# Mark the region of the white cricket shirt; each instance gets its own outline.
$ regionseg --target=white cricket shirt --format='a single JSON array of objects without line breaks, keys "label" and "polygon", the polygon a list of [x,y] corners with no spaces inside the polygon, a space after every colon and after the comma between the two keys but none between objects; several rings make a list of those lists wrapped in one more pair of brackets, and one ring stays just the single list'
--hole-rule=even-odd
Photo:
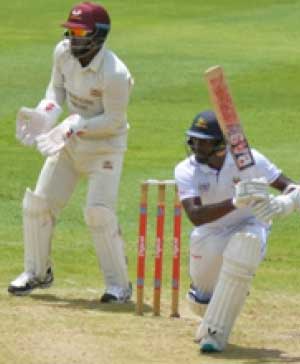
[{"label": "white cricket shirt", "polygon": [[99,141],[104,140],[104,144],[109,145],[116,149],[126,150],[127,132],[128,127],[127,120],[127,108],[131,89],[133,85],[133,80],[129,71],[123,62],[112,52],[103,47],[93,59],[89,65],[82,67],[78,60],[71,54],[69,40],[65,39],[56,46],[54,53],[54,59],[51,79],[46,94],[46,99],[50,100],[54,100],[61,105],[66,101],[69,112],[78,114],[87,120],[87,133],[79,139],[86,144],[87,150],[89,146],[93,149],[93,145],[99,145]]},{"label": "white cricket shirt", "polygon": [[[200,197],[203,205],[207,205],[220,202],[234,197],[234,187],[235,181],[256,178],[265,177],[269,184],[276,180],[281,173],[279,169],[264,156],[256,150],[252,149],[253,156],[255,161],[255,165],[243,171],[238,170],[230,152],[228,150],[221,170],[215,170],[204,164],[198,163],[193,155],[180,162],[175,168],[175,178],[178,188],[180,200],[196,197]],[[212,225],[225,226],[233,225],[249,217],[253,216],[249,208],[237,209],[214,221],[205,225],[214,226]]]}]

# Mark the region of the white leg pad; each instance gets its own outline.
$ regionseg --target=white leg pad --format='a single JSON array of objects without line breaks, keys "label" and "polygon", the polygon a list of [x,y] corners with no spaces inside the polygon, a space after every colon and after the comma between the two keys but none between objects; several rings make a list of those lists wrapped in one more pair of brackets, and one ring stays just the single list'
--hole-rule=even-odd
[{"label": "white leg pad", "polygon": [[218,281],[213,295],[203,319],[196,333],[196,340],[199,341],[207,335],[214,334],[222,350],[225,347],[232,328],[236,319],[242,308],[249,290],[252,279],[261,259],[261,247],[260,240],[254,233],[237,233],[231,239],[223,254],[223,263]]},{"label": "white leg pad", "polygon": [[124,252],[124,242],[121,236],[115,213],[110,209],[104,206],[93,206],[85,209],[85,220],[91,232],[94,242],[99,263],[100,266],[104,274],[105,283],[107,288],[112,287],[128,288],[129,281],[128,277],[126,260]]},{"label": "white leg pad", "polygon": [[45,277],[47,269],[51,266],[50,258],[51,246],[51,241],[54,225],[54,219],[52,216],[46,199],[34,193],[29,189],[27,187],[23,201],[23,216],[24,250],[24,260],[25,272],[31,273],[42,280]]}]

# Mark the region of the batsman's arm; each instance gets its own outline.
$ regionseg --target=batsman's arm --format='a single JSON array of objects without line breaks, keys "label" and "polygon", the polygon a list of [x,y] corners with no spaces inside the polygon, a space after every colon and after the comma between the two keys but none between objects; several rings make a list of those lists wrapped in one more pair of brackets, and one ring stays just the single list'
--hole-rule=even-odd
[{"label": "batsman's arm", "polygon": [[212,222],[220,218],[234,210],[236,208],[233,204],[232,199],[228,199],[215,204],[203,205],[200,198],[188,198],[183,200],[182,201],[182,205],[190,221],[196,226],[200,226],[200,225]]},{"label": "batsman's arm", "polygon": [[272,187],[282,192],[284,192],[288,187],[289,186],[296,186],[296,183],[288,177],[283,174],[280,174],[278,178],[273,182],[269,185]]}]

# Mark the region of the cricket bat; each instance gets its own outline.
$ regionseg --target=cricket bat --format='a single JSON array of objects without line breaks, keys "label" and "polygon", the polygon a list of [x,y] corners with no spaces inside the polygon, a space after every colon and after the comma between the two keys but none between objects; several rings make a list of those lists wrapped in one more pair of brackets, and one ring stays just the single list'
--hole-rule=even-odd
[{"label": "cricket bat", "polygon": [[239,170],[244,170],[254,165],[255,163],[253,156],[246,137],[243,131],[242,126],[227,84],[223,70],[221,66],[215,66],[206,70],[205,74],[205,78],[208,88],[212,104],[213,104],[218,120],[221,129],[230,147],[230,150],[237,166]]}]

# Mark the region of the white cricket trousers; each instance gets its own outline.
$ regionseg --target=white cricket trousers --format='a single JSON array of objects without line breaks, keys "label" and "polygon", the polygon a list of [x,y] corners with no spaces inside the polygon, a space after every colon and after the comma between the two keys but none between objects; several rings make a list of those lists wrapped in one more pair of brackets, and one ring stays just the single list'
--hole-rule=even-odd
[{"label": "white cricket trousers", "polygon": [[261,260],[263,259],[266,253],[267,239],[269,228],[259,222],[255,218],[251,218],[236,225],[236,226],[212,228],[208,227],[197,227],[192,232],[190,240],[190,262],[189,266],[191,279],[194,286],[205,296],[210,296],[215,288],[223,261],[223,253],[229,241],[233,235],[243,229],[243,232],[248,232],[254,234],[259,238],[261,245]]},{"label": "white cricket trousers", "polygon": [[40,173],[34,193],[39,196],[45,198],[48,203],[52,215],[56,217],[69,200],[80,177],[86,177],[88,181],[88,186],[86,200],[86,205],[84,211],[85,219],[91,231],[94,242],[99,263],[104,275],[105,284],[108,289],[112,287],[128,288],[127,265],[124,250],[124,243],[121,236],[115,211],[122,168],[124,152],[99,154],[94,152],[78,153],[65,150],[47,159]]},{"label": "white cricket trousers", "polygon": [[115,210],[123,161],[123,153],[101,154],[88,154],[76,158],[72,157],[65,150],[54,156],[47,158],[45,163],[42,169],[36,185],[35,193],[48,199],[50,209],[54,216],[57,216],[69,200],[77,183],[82,176],[88,178],[88,187],[86,199],[86,207],[98,205],[103,205]]}]

